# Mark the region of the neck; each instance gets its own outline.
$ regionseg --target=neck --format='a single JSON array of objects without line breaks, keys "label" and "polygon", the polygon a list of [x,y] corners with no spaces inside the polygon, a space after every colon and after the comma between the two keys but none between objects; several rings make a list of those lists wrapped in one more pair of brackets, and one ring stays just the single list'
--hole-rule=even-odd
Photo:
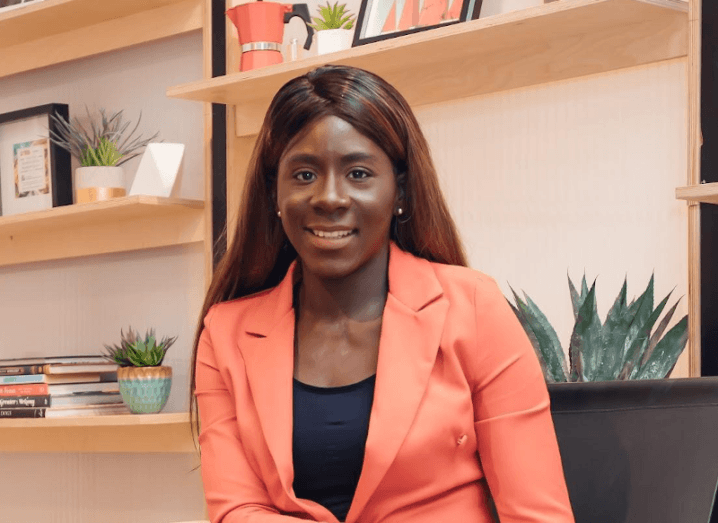
[{"label": "neck", "polygon": [[350,275],[339,279],[324,279],[303,269],[301,286],[299,294],[299,307],[303,314],[308,314],[316,318],[320,317],[328,320],[345,319],[357,321],[370,321],[380,318],[383,312],[388,290],[388,267],[389,249],[388,244],[381,253],[364,266]]}]

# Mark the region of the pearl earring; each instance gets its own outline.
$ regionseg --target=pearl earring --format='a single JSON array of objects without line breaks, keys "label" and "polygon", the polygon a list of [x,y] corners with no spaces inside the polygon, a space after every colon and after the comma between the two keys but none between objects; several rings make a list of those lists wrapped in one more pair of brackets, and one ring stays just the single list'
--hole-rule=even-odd
[{"label": "pearl earring", "polygon": [[281,218],[281,211],[277,211],[277,216]]},{"label": "pearl earring", "polygon": [[400,206],[397,210],[397,214],[400,215],[404,214],[403,213],[403,210]]}]

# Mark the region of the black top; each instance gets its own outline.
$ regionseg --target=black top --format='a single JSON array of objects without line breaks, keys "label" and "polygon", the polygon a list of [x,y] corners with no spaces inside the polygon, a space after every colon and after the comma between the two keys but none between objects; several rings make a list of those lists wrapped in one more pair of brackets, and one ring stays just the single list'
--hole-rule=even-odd
[{"label": "black top", "polygon": [[374,391],[375,375],[362,381],[346,386],[327,388],[311,386],[294,380],[293,438],[294,490],[297,497],[314,501],[329,509],[340,521],[345,521],[359,478],[363,462],[364,452]]}]

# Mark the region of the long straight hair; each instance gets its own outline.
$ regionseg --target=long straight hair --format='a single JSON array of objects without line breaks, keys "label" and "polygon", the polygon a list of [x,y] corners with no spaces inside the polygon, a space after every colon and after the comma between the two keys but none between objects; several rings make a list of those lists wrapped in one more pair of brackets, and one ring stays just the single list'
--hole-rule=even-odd
[{"label": "long straight hair", "polygon": [[382,148],[392,162],[405,212],[401,217],[394,217],[390,230],[391,239],[404,251],[433,262],[466,266],[466,257],[458,234],[441,191],[427,142],[409,105],[399,92],[379,76],[361,69],[345,66],[328,65],[313,70],[286,83],[274,96],[259,132],[249,164],[236,226],[231,244],[216,268],[202,308],[195,335],[190,376],[190,410],[194,436],[199,435],[195,389],[197,348],[205,317],[211,307],[218,303],[239,298],[276,286],[283,278],[297,254],[287,239],[275,209],[276,183],[279,160],[289,144],[313,123],[326,116],[336,116],[347,122]]}]

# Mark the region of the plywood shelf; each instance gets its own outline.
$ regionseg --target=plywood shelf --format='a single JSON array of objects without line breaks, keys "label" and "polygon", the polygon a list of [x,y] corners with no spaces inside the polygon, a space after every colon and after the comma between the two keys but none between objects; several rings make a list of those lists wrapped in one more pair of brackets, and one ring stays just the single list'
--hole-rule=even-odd
[{"label": "plywood shelf", "polygon": [[0,10],[0,77],[31,70],[171,36],[201,29],[203,22],[203,5],[201,0],[46,0],[38,3],[6,10]]},{"label": "plywood shelf", "polygon": [[0,217],[0,266],[31,262],[59,259],[192,243],[204,241],[204,205],[202,201],[146,196],[131,196],[102,202],[95,202],[59,207],[43,211]]},{"label": "plywood shelf", "polygon": [[191,433],[188,413],[169,413],[165,414],[136,415],[132,414],[48,419],[0,419],[0,452],[72,452],[95,453],[185,453],[196,451]]},{"label": "plywood shelf", "polygon": [[718,182],[713,183],[705,183],[700,185],[680,187],[676,189],[676,198],[691,202],[702,203],[718,204]]},{"label": "plywood shelf", "polygon": [[373,71],[392,83],[414,107],[599,73],[688,56],[688,6],[683,0],[563,0],[540,6],[378,42],[336,53],[196,82],[170,88],[167,93],[170,97],[235,105],[237,113],[236,131],[238,136],[256,134],[273,95],[287,81],[325,63],[345,64]]}]

